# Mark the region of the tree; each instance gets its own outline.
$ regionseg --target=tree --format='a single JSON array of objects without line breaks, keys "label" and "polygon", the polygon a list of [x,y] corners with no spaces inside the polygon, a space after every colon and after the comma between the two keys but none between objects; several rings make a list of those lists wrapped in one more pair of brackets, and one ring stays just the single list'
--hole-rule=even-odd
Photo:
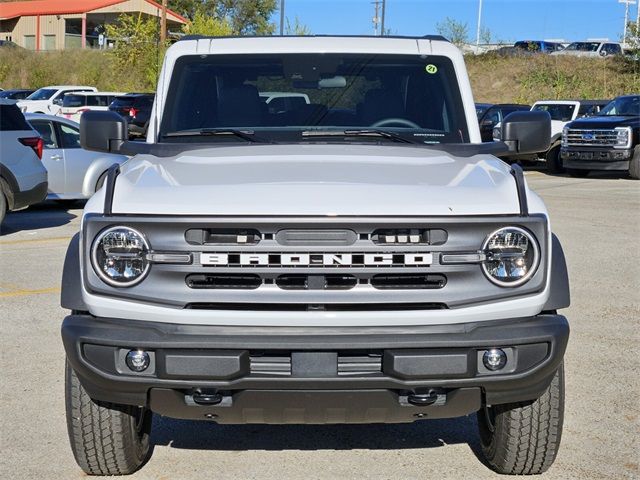
[{"label": "tree", "polygon": [[115,46],[107,52],[113,59],[115,68],[122,77],[131,80],[123,81],[123,85],[132,90],[140,88],[140,81],[134,79],[138,78],[142,79],[144,88],[149,89],[155,89],[156,84],[166,45],[161,45],[159,39],[159,27],[157,19],[140,14],[123,14],[118,17],[118,21],[114,24],[107,24],[105,27],[107,38],[115,41]]},{"label": "tree", "polygon": [[221,20],[213,16],[209,16],[201,12],[196,12],[196,13],[191,21],[183,26],[182,31],[188,35],[197,35],[195,34],[210,36],[227,36],[232,35],[233,31],[231,25],[224,19]]},{"label": "tree", "polygon": [[487,27],[481,27],[480,32],[480,42],[484,44],[488,44],[492,43],[492,34],[491,30]]},{"label": "tree", "polygon": [[436,31],[441,35],[445,37],[455,45],[460,46],[468,42],[468,24],[466,23],[459,22],[452,18],[446,17],[443,22],[436,23]]},{"label": "tree", "polygon": [[255,34],[262,35],[275,33],[275,24],[269,21],[277,6],[277,0],[168,0],[168,5],[170,9],[192,20],[197,13],[217,18],[228,22],[232,29],[232,33],[236,35],[251,35]]},{"label": "tree", "polygon": [[312,34],[311,29],[306,25],[301,23],[297,15],[294,20],[293,24],[291,24],[288,17],[286,18],[285,35],[294,35],[303,36]]}]

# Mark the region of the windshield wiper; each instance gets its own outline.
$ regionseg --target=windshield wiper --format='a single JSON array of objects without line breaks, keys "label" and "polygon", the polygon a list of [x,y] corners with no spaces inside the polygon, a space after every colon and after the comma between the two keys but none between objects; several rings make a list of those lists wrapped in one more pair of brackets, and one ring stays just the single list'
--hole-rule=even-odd
[{"label": "windshield wiper", "polygon": [[252,143],[260,142],[265,143],[273,143],[271,142],[266,142],[255,137],[253,130],[241,130],[225,128],[204,128],[200,129],[184,130],[166,133],[162,136],[167,137],[183,137],[206,136],[234,136]]},{"label": "windshield wiper", "polygon": [[355,129],[351,130],[310,130],[301,132],[303,137],[328,137],[332,136],[357,137],[380,137],[391,140],[395,142],[404,143],[415,144],[416,142],[410,140],[396,133],[377,129]]}]

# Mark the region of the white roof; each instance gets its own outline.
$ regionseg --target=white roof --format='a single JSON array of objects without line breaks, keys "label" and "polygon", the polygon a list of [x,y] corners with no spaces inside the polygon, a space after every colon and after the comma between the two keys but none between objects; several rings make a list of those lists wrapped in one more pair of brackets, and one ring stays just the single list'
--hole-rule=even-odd
[{"label": "white roof", "polygon": [[87,91],[84,91],[80,92],[69,92],[74,95],[87,96],[93,96],[104,95],[119,96],[126,95],[126,93],[120,92],[115,92]]}]

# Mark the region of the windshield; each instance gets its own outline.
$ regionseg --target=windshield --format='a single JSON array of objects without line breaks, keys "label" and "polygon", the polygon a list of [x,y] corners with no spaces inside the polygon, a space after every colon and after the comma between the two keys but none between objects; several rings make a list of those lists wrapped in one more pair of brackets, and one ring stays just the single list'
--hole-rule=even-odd
[{"label": "windshield", "polygon": [[27,100],[48,100],[59,90],[55,89],[42,88],[37,90],[29,96],[28,95]]},{"label": "windshield", "polygon": [[565,122],[570,121],[573,117],[573,113],[576,107],[574,104],[538,104],[533,107],[531,111],[545,111],[549,113],[552,120],[556,120]]},{"label": "windshield", "polygon": [[[468,142],[468,130],[456,77],[451,61],[445,57],[397,55],[315,54],[281,54],[185,56],[176,61],[160,131],[160,139],[168,141],[194,141],[187,136],[174,133],[205,129],[238,129],[256,131],[256,137],[270,141],[310,141],[318,135],[303,137],[302,133],[310,130],[338,132],[353,129],[374,129],[394,132],[416,143],[451,143]],[[196,141],[239,141],[237,135],[210,135]],[[321,141],[345,141],[346,137],[332,136]],[[362,138],[348,138],[352,141],[367,141]],[[379,141],[381,136],[371,136]]]},{"label": "windshield", "polygon": [[601,43],[595,42],[575,42],[567,46],[565,50],[572,51],[579,51],[592,52],[596,52],[600,44]]},{"label": "windshield", "polygon": [[520,49],[531,51],[540,51],[541,47],[540,42],[534,41],[519,41],[514,44],[514,47]]},{"label": "windshield", "polygon": [[633,116],[640,116],[640,96],[628,96],[616,98],[599,112],[599,115],[610,115]]}]

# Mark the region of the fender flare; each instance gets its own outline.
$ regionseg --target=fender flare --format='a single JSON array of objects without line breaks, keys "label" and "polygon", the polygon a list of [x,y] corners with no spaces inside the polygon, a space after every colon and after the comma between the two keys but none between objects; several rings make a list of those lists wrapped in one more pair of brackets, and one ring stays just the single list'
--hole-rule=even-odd
[{"label": "fender flare", "polygon": [[557,236],[552,233],[551,266],[549,277],[549,283],[550,295],[542,311],[554,311],[560,309],[570,307],[570,294],[568,270],[563,249]]},{"label": "fender flare", "polygon": [[89,311],[82,298],[82,279],[80,265],[80,233],[78,232],[72,238],[70,242],[66,253],[63,270],[61,290],[61,305],[63,308],[75,311]]}]

